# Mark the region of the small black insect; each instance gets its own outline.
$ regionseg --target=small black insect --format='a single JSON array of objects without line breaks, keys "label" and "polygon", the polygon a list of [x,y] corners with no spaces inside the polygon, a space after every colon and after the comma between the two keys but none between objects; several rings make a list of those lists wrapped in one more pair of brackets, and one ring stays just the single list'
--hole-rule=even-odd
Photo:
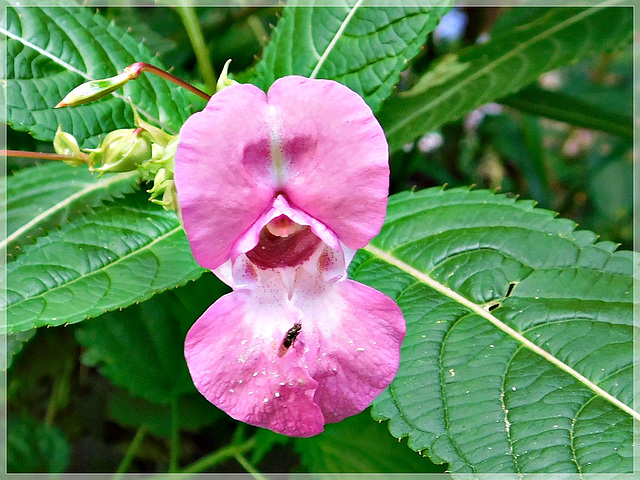
[{"label": "small black insect", "polygon": [[283,357],[287,353],[288,349],[294,345],[297,337],[301,329],[301,323],[294,323],[293,327],[292,327],[287,331],[278,351],[278,356]]}]

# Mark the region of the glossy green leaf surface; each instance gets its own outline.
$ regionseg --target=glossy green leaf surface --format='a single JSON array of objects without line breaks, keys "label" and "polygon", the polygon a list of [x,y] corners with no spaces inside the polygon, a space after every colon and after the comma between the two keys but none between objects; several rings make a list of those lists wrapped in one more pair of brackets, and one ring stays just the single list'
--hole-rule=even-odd
[{"label": "glossy green leaf surface", "polygon": [[445,123],[456,119],[477,107],[510,94],[532,82],[541,74],[564,64],[577,61],[591,54],[615,49],[631,39],[633,18],[631,8],[614,8],[615,4],[611,2],[603,2],[596,5],[584,8],[548,8],[544,15],[535,15],[532,19],[525,16],[527,23],[520,24],[515,28],[499,31],[485,43],[465,48],[454,54],[450,54],[437,61],[420,79],[412,89],[388,100],[381,109],[378,116],[387,134],[391,150],[396,150],[421,135]]},{"label": "glossy green leaf surface", "polygon": [[134,172],[123,174],[109,174],[99,177],[91,174],[86,167],[72,167],[63,163],[50,163],[22,170],[13,175],[0,179],[0,190],[6,189],[6,199],[0,200],[0,221],[6,221],[8,237],[0,242],[0,251],[16,256],[21,252],[16,248],[31,243],[33,239],[61,223],[77,217],[104,201],[133,191],[138,181],[138,174]]},{"label": "glossy green leaf surface", "polygon": [[101,314],[106,311],[148,299],[155,293],[181,285],[200,276],[203,270],[196,264],[191,254],[185,234],[175,215],[149,202],[146,194],[128,195],[125,200],[96,208],[91,214],[77,219],[44,237],[40,237],[34,246],[25,247],[25,254],[7,266],[7,294],[3,309],[7,311],[7,332],[17,332],[48,325],[53,326],[76,322]]},{"label": "glossy green leaf surface", "polygon": [[6,89],[7,123],[16,130],[28,131],[39,140],[52,140],[59,125],[67,132],[73,133],[84,148],[97,145],[99,136],[119,128],[133,127],[133,115],[130,107],[125,99],[130,99],[144,117],[175,134],[190,113],[188,97],[178,87],[156,76],[143,74],[138,80],[130,82],[123,89],[100,101],[71,108],[52,108],[70,91],[83,82],[114,76],[131,63],[142,61],[162,67],[147,48],[113,24],[109,23],[92,8],[81,7],[11,6],[6,9],[6,23],[0,27],[0,35],[7,52]]},{"label": "glossy green leaf surface", "polygon": [[427,450],[432,461],[449,463],[452,473],[569,473],[630,472],[632,468],[633,420],[640,417],[632,408],[632,338],[639,333],[633,325],[633,258],[631,252],[615,252],[616,245],[609,242],[596,243],[595,233],[575,230],[574,222],[555,218],[554,212],[535,208],[532,201],[521,201],[484,191],[430,189],[391,196],[386,222],[380,234],[356,256],[351,269],[352,277],[392,296],[402,308],[407,324],[400,368],[393,384],[374,401],[374,418],[390,420],[389,427],[394,437],[408,437],[409,446],[416,451]]},{"label": "glossy green leaf surface", "polygon": [[307,2],[288,1],[270,43],[265,49],[263,58],[257,66],[257,77],[252,81],[265,90],[278,78],[288,75],[300,75],[310,77],[331,79],[342,83],[361,95],[372,109],[376,110],[384,99],[388,97],[410,59],[416,55],[426,39],[426,35],[435,28],[439,19],[449,8],[450,2],[446,0],[434,2],[424,6],[373,6],[377,3],[364,0],[346,0],[331,3],[317,2],[318,6],[311,5]]}]

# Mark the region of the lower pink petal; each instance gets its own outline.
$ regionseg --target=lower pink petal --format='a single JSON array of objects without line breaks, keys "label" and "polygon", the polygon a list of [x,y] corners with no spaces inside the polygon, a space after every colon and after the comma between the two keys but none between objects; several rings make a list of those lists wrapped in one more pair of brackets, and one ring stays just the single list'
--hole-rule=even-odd
[{"label": "lower pink petal", "polygon": [[384,294],[367,286],[350,280],[332,284],[321,305],[315,300],[313,309],[305,308],[305,317],[315,316],[313,337],[317,339],[305,354],[308,364],[315,367],[310,375],[319,383],[313,399],[321,407],[326,423],[336,422],[362,411],[391,383],[398,369],[400,358],[400,349],[406,328],[402,313],[396,303]]},{"label": "lower pink petal", "polygon": [[288,328],[297,320],[295,310],[288,311],[280,304],[262,304],[255,291],[241,290],[229,294],[216,301],[189,330],[185,344],[185,356],[194,382],[198,390],[211,402],[235,419],[283,434],[302,437],[316,435],[323,430],[324,420],[321,410],[314,402],[313,396],[317,385],[303,366],[302,351],[303,344],[299,342],[281,358],[276,355]]}]

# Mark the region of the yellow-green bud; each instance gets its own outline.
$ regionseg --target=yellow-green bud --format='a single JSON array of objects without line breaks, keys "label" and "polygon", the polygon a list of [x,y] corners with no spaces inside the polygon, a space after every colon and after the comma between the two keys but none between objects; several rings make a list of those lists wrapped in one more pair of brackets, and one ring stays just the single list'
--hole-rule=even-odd
[{"label": "yellow-green bud", "polygon": [[112,172],[120,172],[131,171],[137,169],[139,165],[151,158],[152,152],[152,140],[150,135],[142,129],[123,129],[110,132],[106,137],[98,149],[93,150],[92,156],[94,161],[101,161],[101,166],[95,170],[101,173]]},{"label": "yellow-green bud", "polygon": [[218,79],[216,89],[216,93],[230,86],[239,83],[234,80],[228,78],[228,67],[231,62],[230,58],[225,64],[221,73]]},{"label": "yellow-green bud", "polygon": [[[162,206],[166,210],[173,210],[177,212],[179,211],[177,200],[177,196],[175,186],[175,182],[172,180],[166,180],[162,182],[162,188],[155,194],[150,197],[150,201],[157,204]],[[156,197],[162,192],[162,200],[158,200]],[[154,183],[154,190],[156,186]]]},{"label": "yellow-green bud", "polygon": [[87,163],[87,155],[82,152],[81,151],[75,137],[68,133],[62,131],[62,127],[60,124],[53,141],[53,146],[56,154],[77,157],[74,159],[62,160],[66,163],[72,166],[79,166]]},{"label": "yellow-green bud", "polygon": [[129,70],[125,69],[123,73],[106,79],[89,81],[82,84],[75,88],[64,97],[54,108],[58,108],[68,106],[75,106],[91,102],[97,100],[122,87],[130,80],[135,78]]}]

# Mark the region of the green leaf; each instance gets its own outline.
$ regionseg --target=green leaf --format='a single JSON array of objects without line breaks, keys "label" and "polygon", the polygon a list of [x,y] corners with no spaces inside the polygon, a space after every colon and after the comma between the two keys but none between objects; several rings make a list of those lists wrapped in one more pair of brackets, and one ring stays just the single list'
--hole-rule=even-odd
[{"label": "green leaf", "polygon": [[632,339],[639,331],[633,327],[633,258],[631,252],[615,252],[616,245],[610,242],[595,243],[596,235],[587,231],[576,231],[574,222],[554,218],[554,212],[534,208],[534,204],[482,191],[429,189],[420,192],[399,194],[390,198],[386,222],[380,234],[353,260],[352,277],[392,296],[403,310],[407,324],[400,368],[394,382],[374,402],[373,418],[390,420],[389,428],[394,437],[408,436],[411,449],[426,451],[435,463],[447,462],[455,473],[567,473],[630,472],[633,467],[633,422],[640,414],[633,410]]},{"label": "green leaf", "polygon": [[431,67],[412,89],[388,100],[383,106],[378,116],[387,134],[391,150],[396,150],[417,137],[445,123],[456,119],[477,107],[514,92],[532,82],[541,74],[565,64],[577,61],[593,53],[611,50],[629,41],[632,35],[632,10],[627,8],[606,8],[616,2],[603,2],[588,8],[550,8],[543,16],[536,16],[534,20],[508,31],[502,31],[484,44],[468,47],[456,53],[445,56]]},{"label": "green leaf", "polygon": [[123,201],[99,207],[89,216],[79,218],[44,237],[39,238],[34,246],[25,247],[25,254],[7,266],[7,294],[3,310],[7,314],[6,332],[17,332],[46,325],[53,326],[77,322],[113,309],[148,299],[155,293],[178,286],[199,277],[203,271],[193,259],[185,234],[174,213],[165,211],[147,201],[146,194],[128,195]]},{"label": "green leaf", "polygon": [[130,107],[126,101],[129,97],[140,113],[169,132],[176,133],[190,113],[188,99],[179,88],[156,76],[144,75],[125,86],[123,90],[97,102],[72,108],[52,108],[73,88],[86,81],[107,78],[115,75],[125,67],[137,61],[147,62],[163,68],[147,48],[112,23],[108,24],[94,9],[83,7],[44,7],[11,5],[6,10],[6,26],[0,27],[0,33],[6,37],[7,61],[6,90],[7,121],[15,130],[28,131],[37,139],[52,140],[59,125],[63,125],[63,130],[72,133],[84,147],[96,146],[100,135],[114,130],[133,126],[133,115]]},{"label": "green leaf", "polygon": [[450,0],[440,0],[429,6],[370,7],[365,0],[345,0],[332,3],[330,7],[312,6],[307,2],[292,1],[287,4],[270,43],[265,49],[263,59],[257,66],[257,77],[252,81],[265,90],[278,78],[289,75],[299,75],[315,78],[325,78],[335,80],[342,83],[361,95],[372,109],[376,110],[384,99],[389,96],[409,60],[416,55],[426,39],[426,35],[434,29],[439,19],[449,8]]},{"label": "green leaf", "polygon": [[210,273],[196,285],[190,284],[178,290],[167,292],[141,304],[131,306],[122,312],[112,312],[83,323],[75,331],[78,342],[86,348],[82,361],[89,366],[98,366],[100,373],[108,378],[116,385],[124,388],[134,395],[156,403],[169,403],[180,396],[197,393],[186,366],[184,355],[184,339],[188,330],[195,321],[227,288]]},{"label": "green leaf", "polygon": [[605,110],[599,106],[563,93],[543,89],[537,86],[530,86],[514,94],[498,100],[503,104],[534,115],[538,115],[586,128],[599,130],[629,138],[633,137],[633,120],[631,116],[621,115],[617,112]]},{"label": "green leaf", "polygon": [[68,442],[57,427],[39,423],[32,418],[25,418],[21,420],[9,420],[7,427],[7,473],[60,473],[65,471],[69,464],[71,448]]},{"label": "green leaf", "polygon": [[82,167],[74,168],[62,163],[50,163],[22,170],[12,176],[0,178],[0,190],[6,189],[6,199],[0,200],[0,222],[6,221],[8,237],[0,242],[0,252],[12,255],[20,253],[18,247],[29,243],[34,238],[63,221],[75,218],[92,207],[96,207],[104,201],[133,191],[137,184],[139,175],[135,172],[114,175],[108,174],[98,178]]},{"label": "green leaf", "polygon": [[294,440],[296,449],[300,455],[302,463],[313,473],[326,473],[330,474],[341,473],[411,473],[442,472],[443,468],[432,464],[429,460],[410,450],[390,436],[386,427],[372,420],[368,410],[358,415],[346,419],[336,424],[327,425],[324,432],[312,438],[298,438]]}]

